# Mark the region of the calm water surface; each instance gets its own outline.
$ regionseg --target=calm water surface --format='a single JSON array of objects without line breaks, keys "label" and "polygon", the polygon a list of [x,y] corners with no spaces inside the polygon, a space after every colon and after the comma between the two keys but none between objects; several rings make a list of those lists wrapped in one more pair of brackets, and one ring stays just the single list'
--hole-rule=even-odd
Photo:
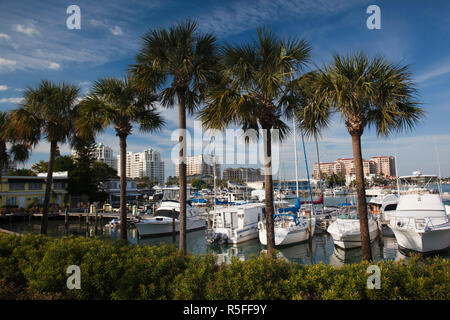
[{"label": "calm water surface", "polygon": [[[303,264],[313,264],[322,263],[340,266],[346,263],[356,263],[362,260],[361,252],[359,248],[348,250],[343,250],[335,247],[332,238],[328,233],[314,235],[312,243],[304,243],[278,249],[280,257],[292,262]],[[236,246],[214,246],[208,245],[205,239],[206,234],[205,230],[201,230],[187,233],[187,250],[194,254],[202,254],[211,253],[216,255],[219,262],[229,263],[233,257],[243,260],[260,254],[265,248],[255,239]],[[82,221],[72,220],[69,224],[68,229],[64,228],[64,220],[49,220],[48,235],[54,237],[60,237],[68,235],[76,235],[92,237],[96,236],[106,241],[118,240],[120,236],[118,228],[111,229],[102,225],[95,226],[93,225],[87,226],[83,218]],[[377,238],[372,245],[372,253],[375,260],[401,260],[408,259],[407,255],[399,251],[394,237],[384,237],[381,246]],[[27,220],[22,222],[18,221],[11,223],[4,221],[0,223],[0,227],[19,233],[40,233],[40,220],[33,220],[30,224]],[[157,245],[162,243],[178,245],[178,235],[174,240],[172,236],[138,239],[136,229],[129,229],[128,238],[131,243]],[[344,202],[355,201],[354,196],[341,196],[343,197],[325,198],[325,205],[333,205]],[[450,252],[443,255],[450,258]],[[444,188],[450,190],[449,185]]]}]

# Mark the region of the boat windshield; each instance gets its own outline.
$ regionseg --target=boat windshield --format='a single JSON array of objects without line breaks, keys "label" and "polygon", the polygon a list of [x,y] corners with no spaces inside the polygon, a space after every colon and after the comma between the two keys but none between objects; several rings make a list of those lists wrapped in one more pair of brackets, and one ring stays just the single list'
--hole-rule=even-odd
[{"label": "boat windshield", "polygon": [[174,211],[170,210],[160,209],[161,210],[156,210],[155,215],[156,216],[163,217],[167,217],[172,218],[175,214],[175,219],[178,219],[179,217],[179,213],[178,211]]},{"label": "boat windshield", "polygon": [[338,216],[339,219],[354,220],[358,220],[359,218],[359,214],[353,213],[354,214],[350,214],[344,213],[346,214],[342,214]]}]

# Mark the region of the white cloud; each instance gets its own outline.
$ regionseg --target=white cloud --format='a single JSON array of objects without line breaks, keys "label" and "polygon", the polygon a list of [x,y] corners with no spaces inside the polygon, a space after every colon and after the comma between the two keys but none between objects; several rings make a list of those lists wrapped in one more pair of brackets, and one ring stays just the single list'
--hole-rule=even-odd
[{"label": "white cloud", "polygon": [[441,64],[437,67],[416,77],[416,81],[419,82],[423,82],[440,76],[446,74],[450,72],[450,63],[444,64],[446,63],[442,64]]},{"label": "white cloud", "polygon": [[60,64],[53,62],[51,62],[49,66],[50,69],[54,70],[58,70],[60,68]]},{"label": "white cloud", "polygon": [[0,72],[3,71],[12,71],[16,69],[17,62],[13,60],[11,60],[5,59],[0,57]]},{"label": "white cloud", "polygon": [[1,33],[0,33],[0,39],[3,39],[1,38],[6,39],[8,40],[10,38],[7,34]]},{"label": "white cloud", "polygon": [[22,102],[23,100],[23,98],[21,97],[14,97],[12,98],[0,98],[0,103],[12,103],[17,104]]},{"label": "white cloud", "polygon": [[113,35],[118,36],[123,35],[123,33],[122,29],[118,26],[114,26],[113,28],[110,28],[110,31]]},{"label": "white cloud", "polygon": [[22,25],[18,24],[14,26],[14,30],[18,32],[23,33],[29,36],[31,36],[35,34],[39,34],[39,32],[34,26],[30,26],[28,27],[24,25]]},{"label": "white cloud", "polygon": [[4,85],[0,85],[0,91],[4,91],[8,90],[8,86]]}]

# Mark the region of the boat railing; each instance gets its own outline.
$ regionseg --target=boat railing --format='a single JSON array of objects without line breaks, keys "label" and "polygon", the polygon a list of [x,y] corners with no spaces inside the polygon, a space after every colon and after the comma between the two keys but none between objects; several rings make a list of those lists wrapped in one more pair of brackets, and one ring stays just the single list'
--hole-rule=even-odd
[{"label": "boat railing", "polygon": [[[400,218],[396,217],[391,224],[391,225],[395,226],[399,228],[403,228],[413,230],[422,230],[426,231],[430,228],[434,228],[436,227],[432,220],[434,220],[430,217],[416,218],[411,217],[407,218]],[[447,219],[447,223],[449,221],[448,217]]]}]

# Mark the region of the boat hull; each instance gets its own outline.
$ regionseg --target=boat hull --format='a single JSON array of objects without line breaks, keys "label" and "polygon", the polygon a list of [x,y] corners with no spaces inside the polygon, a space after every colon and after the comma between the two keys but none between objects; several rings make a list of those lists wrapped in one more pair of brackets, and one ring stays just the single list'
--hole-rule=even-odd
[{"label": "boat hull", "polygon": [[[339,233],[329,232],[333,238],[334,244],[338,247],[344,249],[348,249],[361,247],[361,237],[360,233]],[[369,233],[370,241],[373,242],[376,238],[378,234],[378,230],[374,229],[376,230],[369,231]]]},{"label": "boat hull", "polygon": [[422,253],[428,253],[440,251],[444,251],[450,249],[450,225],[449,227],[436,230],[426,231],[418,231],[411,229],[392,227],[391,227],[394,233],[399,247],[407,250],[414,251]]},{"label": "boat hull", "polygon": [[[309,235],[308,228],[293,228],[289,229],[283,228],[275,228],[275,246],[283,246],[300,243],[304,242],[309,240]],[[259,230],[259,240],[262,245],[267,245],[267,237],[266,228]],[[312,226],[312,234],[314,234],[314,226]]]},{"label": "boat hull", "polygon": [[[155,237],[169,235],[173,234],[173,228],[172,221],[164,221],[158,222],[142,222],[136,224],[136,228],[138,232],[139,237]],[[202,219],[187,219],[186,224],[186,232],[192,231],[199,230],[206,228],[206,221]],[[175,233],[178,234],[179,232],[179,222],[177,219],[175,222]]]},{"label": "boat hull", "polygon": [[255,223],[242,229],[238,229],[233,232],[226,228],[219,228],[213,229],[213,233],[215,234],[222,235],[226,235],[228,244],[238,244],[251,240],[258,238],[258,230],[257,223]]}]

